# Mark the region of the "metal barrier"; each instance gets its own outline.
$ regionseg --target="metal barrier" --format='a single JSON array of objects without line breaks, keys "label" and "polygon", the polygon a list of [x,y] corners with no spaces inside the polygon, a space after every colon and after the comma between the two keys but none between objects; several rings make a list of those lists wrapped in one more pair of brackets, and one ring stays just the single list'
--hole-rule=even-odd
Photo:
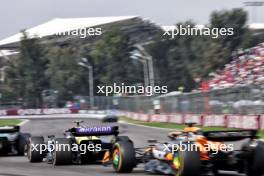
[{"label": "metal barrier", "polygon": [[[167,96],[166,95],[153,97],[140,96],[130,97],[122,97],[118,98],[118,108],[121,110],[133,112],[151,113],[155,112],[164,113],[175,113],[188,114],[192,113],[197,114],[240,114],[244,115],[255,114],[264,114],[264,91],[263,87],[259,86],[240,86],[240,87],[225,89],[213,90],[209,92],[185,93],[181,93],[177,95]],[[156,106],[157,102],[160,105]]]},{"label": "metal barrier", "polygon": [[[118,109],[124,111],[142,113],[150,114],[157,113],[169,113],[192,114],[239,114],[243,115],[258,114],[264,114],[264,91],[263,87],[259,86],[240,86],[240,87],[224,89],[214,90],[207,92],[185,93],[178,93],[175,95],[168,94],[159,96],[127,96],[117,97],[107,96],[109,97],[101,96],[94,96],[94,102],[95,108],[104,110],[107,109]],[[29,106],[21,106],[29,103],[21,102],[15,104],[13,103],[7,103],[5,107],[2,101],[0,101],[1,107],[0,109],[17,108],[33,108]],[[73,100],[76,102],[80,102],[81,99],[85,100],[87,106],[81,106],[81,109],[91,109],[89,106],[89,96],[79,96],[79,99]],[[58,100],[60,107],[65,107],[66,101],[62,102]],[[49,107],[39,107],[42,108],[51,108]]]}]

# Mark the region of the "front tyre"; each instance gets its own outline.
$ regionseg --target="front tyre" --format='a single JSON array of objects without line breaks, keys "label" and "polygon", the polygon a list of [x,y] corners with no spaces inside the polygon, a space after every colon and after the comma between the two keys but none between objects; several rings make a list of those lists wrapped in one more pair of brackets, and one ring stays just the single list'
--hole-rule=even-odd
[{"label": "front tyre", "polygon": [[26,147],[29,143],[30,134],[26,133],[21,133],[19,136],[18,141],[18,145],[17,143],[18,149],[17,147],[18,154],[19,156],[23,156],[25,155],[25,151]]},{"label": "front tyre", "polygon": [[65,138],[59,138],[55,139],[56,148],[53,153],[53,162],[52,160],[53,165],[67,165],[72,164],[72,143],[71,139]]},{"label": "front tyre", "polygon": [[251,161],[247,161],[247,168],[246,172],[247,176],[260,176],[264,174],[264,169],[263,165],[264,161],[264,142],[262,141],[258,141],[257,144],[256,148],[254,149],[252,159],[249,160]]},{"label": "front tyre", "polygon": [[44,137],[31,137],[29,140],[28,146],[27,149],[27,155],[29,162],[33,162],[31,163],[38,162],[42,162],[43,160],[42,148],[41,147],[44,143]]},{"label": "front tyre", "polygon": [[201,170],[200,152],[196,151],[180,151],[176,154],[175,154],[173,162],[173,165],[176,171],[176,176],[200,176]]},{"label": "front tyre", "polygon": [[114,145],[113,147],[112,156],[113,167],[116,172],[121,173],[128,173],[132,172],[132,171],[135,166],[135,151],[134,146],[132,141],[117,141]]}]

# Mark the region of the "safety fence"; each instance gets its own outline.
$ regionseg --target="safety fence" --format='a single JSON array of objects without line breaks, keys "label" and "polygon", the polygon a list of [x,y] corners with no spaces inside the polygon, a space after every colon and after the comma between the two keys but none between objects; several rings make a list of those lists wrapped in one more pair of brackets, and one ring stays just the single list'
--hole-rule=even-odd
[{"label": "safety fence", "polygon": [[[233,88],[212,90],[208,92],[194,92],[190,93],[172,92],[164,95],[148,96],[137,95],[133,96],[122,96],[118,97],[112,96],[96,96],[92,97],[93,101],[93,108],[90,104],[91,98],[88,96],[75,96],[74,100],[64,101],[65,102],[58,100],[53,103],[53,106],[44,106],[41,108],[57,108],[68,107],[83,109],[98,109],[102,110],[109,109],[117,109],[130,112],[139,112],[151,114],[156,113],[170,113],[193,114],[238,114],[242,115],[257,114],[264,114],[264,87],[258,86],[241,86]],[[1,102],[0,109],[31,109],[32,107],[26,105],[31,103],[25,102],[13,103],[17,101]],[[55,102],[60,102],[59,105]]]},{"label": "safety fence", "polygon": [[242,115],[257,114],[264,114],[264,88],[260,86],[241,86],[239,87],[224,89],[213,90],[209,92],[182,93],[177,92],[159,96],[151,97],[142,96],[126,97],[122,97],[118,98],[118,109],[131,112],[137,112],[152,113],[156,112],[161,113],[170,113],[193,114],[238,114]]}]

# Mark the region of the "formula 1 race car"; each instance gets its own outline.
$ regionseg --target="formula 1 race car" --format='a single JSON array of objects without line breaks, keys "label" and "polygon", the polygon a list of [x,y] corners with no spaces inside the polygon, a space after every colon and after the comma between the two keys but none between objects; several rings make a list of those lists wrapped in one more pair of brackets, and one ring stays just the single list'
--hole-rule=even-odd
[{"label": "formula 1 race car", "polygon": [[[244,173],[248,176],[260,176],[264,173],[264,169],[262,165],[264,161],[264,142],[256,138],[257,130],[243,130],[221,131],[212,131],[204,132],[199,128],[193,126],[193,123],[189,123],[187,127],[182,131],[169,133],[170,141],[162,143],[152,140],[148,141],[152,144],[145,148],[135,148],[132,141],[123,142],[123,141],[115,143],[112,151],[106,152],[104,163],[112,163],[113,167],[116,172],[131,172],[136,165],[144,162],[145,166],[145,171],[152,173],[181,176],[196,176],[212,174],[219,175],[219,171],[237,171],[240,173]],[[233,141],[243,141],[241,147],[237,149],[230,147]]]},{"label": "formula 1 race car", "polygon": [[[118,136],[119,132],[118,126],[83,126],[79,125],[84,121],[75,121],[76,127],[71,128],[65,131],[63,138],[56,138],[53,134],[52,136],[48,136],[47,140],[44,140],[44,137],[31,137],[28,145],[27,152],[28,158],[30,162],[42,162],[45,157],[47,162],[47,163],[55,165],[81,164],[93,163],[100,162],[103,158],[105,151],[111,150],[114,142],[126,139],[127,141],[128,137],[124,136]],[[102,138],[102,136],[111,136],[112,134],[114,138],[107,140]]]},{"label": "formula 1 race car", "polygon": [[106,116],[102,118],[102,122],[105,123],[118,122],[118,116],[114,115],[106,115]]},{"label": "formula 1 race car", "polygon": [[7,155],[9,154],[23,156],[25,152],[25,147],[28,142],[30,135],[31,134],[25,133],[21,133],[20,130],[20,126],[3,126],[5,127],[0,127],[0,155]]}]

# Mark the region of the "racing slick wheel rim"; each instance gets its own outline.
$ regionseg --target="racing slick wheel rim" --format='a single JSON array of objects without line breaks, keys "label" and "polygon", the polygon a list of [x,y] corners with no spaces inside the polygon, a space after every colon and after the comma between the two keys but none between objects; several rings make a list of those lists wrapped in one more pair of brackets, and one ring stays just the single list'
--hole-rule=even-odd
[{"label": "racing slick wheel rim", "polygon": [[181,163],[180,157],[179,154],[174,154],[173,162],[172,163],[175,170],[179,170],[182,164]]},{"label": "racing slick wheel rim", "polygon": [[121,153],[119,144],[117,144],[117,145],[113,152],[113,165],[116,171],[117,169],[117,171],[120,170],[122,163],[122,155]]},{"label": "racing slick wheel rim", "polygon": [[178,153],[174,155],[173,164],[173,165],[175,168],[176,172],[176,176],[181,176],[183,172],[184,166],[183,157],[184,159],[184,153],[182,152],[178,152]]}]

